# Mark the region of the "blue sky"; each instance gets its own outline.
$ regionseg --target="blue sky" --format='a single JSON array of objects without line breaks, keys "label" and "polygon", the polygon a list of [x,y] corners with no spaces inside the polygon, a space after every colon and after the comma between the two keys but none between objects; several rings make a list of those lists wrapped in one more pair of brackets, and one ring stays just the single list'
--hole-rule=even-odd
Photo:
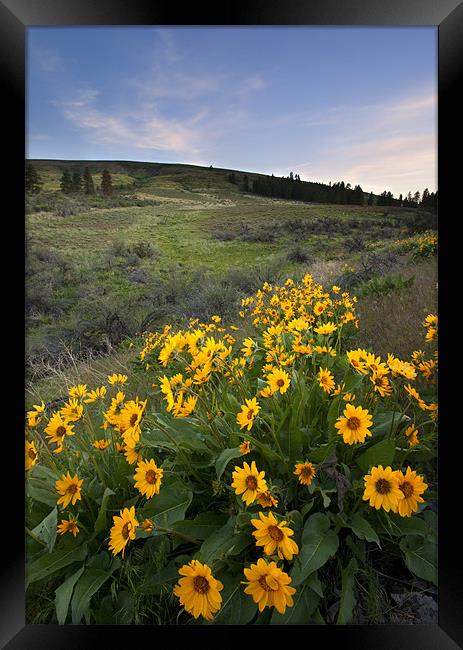
[{"label": "blue sky", "polygon": [[305,27],[271,28],[91,27],[73,28],[28,28],[27,158],[134,160],[189,163],[284,175],[299,173],[302,179],[324,182],[343,180],[361,186],[365,191],[403,193],[437,189],[437,29],[433,27],[399,28]]}]

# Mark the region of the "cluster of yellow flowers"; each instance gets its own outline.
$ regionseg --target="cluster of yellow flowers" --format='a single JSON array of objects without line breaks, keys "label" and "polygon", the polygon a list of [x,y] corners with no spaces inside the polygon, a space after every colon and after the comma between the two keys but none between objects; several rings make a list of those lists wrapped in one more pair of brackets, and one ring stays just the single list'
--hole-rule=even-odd
[{"label": "cluster of yellow flowers", "polygon": [[423,233],[394,242],[403,250],[406,251],[411,251],[418,257],[426,257],[434,255],[437,253],[438,243],[438,236],[436,232],[431,230],[428,230]]},{"label": "cluster of yellow flowers", "polygon": [[[193,319],[187,329],[177,331],[167,325],[161,333],[146,333],[139,360],[145,370],[156,368],[155,395],[173,418],[192,418],[208,428],[222,415],[217,394],[229,394],[231,418],[225,425],[241,442],[239,450],[243,456],[250,453],[263,430],[271,430],[277,449],[281,452],[269,415],[283,403],[289,406],[299,385],[310,386],[320,404],[337,407],[331,423],[334,437],[353,449],[374,434],[375,405],[394,394],[417,408],[419,417],[411,422],[409,416],[403,434],[410,448],[419,444],[420,410],[437,419],[437,403],[428,403],[412,384],[418,379],[436,383],[437,353],[427,359],[421,350],[413,352],[410,362],[388,354],[386,361],[362,348],[341,352],[342,335],[349,326],[359,327],[355,311],[356,299],[335,285],[328,293],[307,274],[299,284],[290,279],[282,286],[266,284],[254,295],[242,300],[240,316],[250,316],[256,332],[237,344],[235,327],[224,327],[218,315],[205,324]],[[107,384],[89,390],[84,383],[70,388],[65,405],[48,415],[43,401],[26,414],[29,434],[42,424],[50,459],[66,450],[68,437],[74,442],[74,455],[86,450],[78,434],[78,423],[87,418],[92,434],[90,453],[104,459],[108,448],[123,456],[129,465],[134,465],[133,488],[148,500],[160,493],[165,470],[152,458],[144,458],[143,431],[147,416],[147,399],[126,399],[127,375],[114,374],[107,377]],[[290,576],[277,565],[278,560],[292,561],[300,550],[284,517],[259,510],[251,520],[256,547],[262,548],[264,556],[244,569],[245,591],[262,610],[271,606],[281,613],[294,604]],[[405,473],[378,464],[365,475],[363,498],[371,507],[409,517],[416,511],[428,484],[409,466]],[[212,568],[194,558],[179,570],[181,577],[173,591],[187,612],[210,620],[221,607],[223,584],[212,575]],[[269,509],[278,508],[278,489],[253,460],[234,467],[229,488],[246,504]],[[156,524],[137,515],[134,504],[114,515],[108,543],[113,555],[124,554],[130,541],[135,540],[139,527],[149,534]],[[62,511],[82,500],[85,490],[84,481],[70,462],[54,485]],[[291,471],[301,486],[311,486],[319,470],[303,453],[293,456]],[[80,534],[78,516],[71,514],[58,525],[58,533]],[[424,322],[427,344],[437,341],[437,316],[429,313]],[[37,440],[26,439],[26,471],[38,462]],[[94,435],[93,424],[98,402],[104,434]],[[360,386],[360,378],[363,382],[358,400],[351,386]]]}]

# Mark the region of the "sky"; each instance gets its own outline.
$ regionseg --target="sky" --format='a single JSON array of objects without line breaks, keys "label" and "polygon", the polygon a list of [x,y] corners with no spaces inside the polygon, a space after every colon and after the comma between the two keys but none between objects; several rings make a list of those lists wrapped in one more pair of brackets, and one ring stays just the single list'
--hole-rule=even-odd
[{"label": "sky", "polygon": [[342,180],[378,194],[385,190],[395,194],[437,189],[437,27],[176,27],[126,27],[31,27],[27,29],[27,88],[26,157],[34,159],[129,160],[184,163],[287,176],[293,170],[301,179],[327,183]]}]

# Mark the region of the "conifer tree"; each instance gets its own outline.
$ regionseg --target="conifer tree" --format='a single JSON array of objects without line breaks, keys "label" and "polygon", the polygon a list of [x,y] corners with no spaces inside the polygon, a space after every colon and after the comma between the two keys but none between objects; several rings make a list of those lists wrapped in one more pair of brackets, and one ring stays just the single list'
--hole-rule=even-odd
[{"label": "conifer tree", "polygon": [[72,191],[75,192],[81,192],[82,190],[82,178],[80,172],[76,171],[74,171],[72,177]]},{"label": "conifer tree", "polygon": [[73,181],[72,177],[70,173],[66,168],[63,172],[60,182],[60,188],[63,193],[67,193],[68,194],[72,192],[73,190]]},{"label": "conifer tree", "polygon": [[102,193],[106,196],[108,196],[112,195],[113,191],[112,180],[111,176],[108,170],[104,169],[102,173],[101,182],[101,189]]},{"label": "conifer tree", "polygon": [[95,188],[92,176],[88,167],[86,167],[84,171],[83,184],[84,182],[84,190],[85,194],[95,194]]},{"label": "conifer tree", "polygon": [[40,192],[43,183],[36,169],[31,163],[27,163],[25,170],[25,188],[26,192],[35,194]]}]

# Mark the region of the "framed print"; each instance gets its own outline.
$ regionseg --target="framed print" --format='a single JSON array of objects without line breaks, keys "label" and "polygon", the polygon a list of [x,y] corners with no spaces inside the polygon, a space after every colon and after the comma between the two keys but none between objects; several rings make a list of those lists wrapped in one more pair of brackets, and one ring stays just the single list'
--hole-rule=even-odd
[{"label": "framed print", "polygon": [[[8,273],[6,299],[24,297],[25,325],[6,329],[8,412],[21,413],[25,427],[25,469],[18,439],[5,426],[5,554],[2,569],[1,642],[8,648],[92,647],[102,642],[143,643],[161,632],[164,641],[214,643],[226,633],[234,645],[250,627],[273,641],[287,633],[362,647],[462,648],[458,579],[458,455],[454,450],[455,381],[447,378],[449,340],[457,347],[449,308],[450,216],[458,209],[456,167],[449,162],[459,134],[457,80],[461,65],[462,6],[457,0],[408,2],[237,3],[207,12],[201,7],[177,12],[166,3],[105,1],[72,3],[3,0],[0,4],[5,135],[5,239],[16,273]],[[24,276],[24,292],[8,289]],[[438,245],[445,250],[445,263],[438,268]],[[5,309],[6,322],[21,309]],[[444,318],[444,334],[438,339],[439,318]],[[437,433],[443,418],[445,442]]]}]

